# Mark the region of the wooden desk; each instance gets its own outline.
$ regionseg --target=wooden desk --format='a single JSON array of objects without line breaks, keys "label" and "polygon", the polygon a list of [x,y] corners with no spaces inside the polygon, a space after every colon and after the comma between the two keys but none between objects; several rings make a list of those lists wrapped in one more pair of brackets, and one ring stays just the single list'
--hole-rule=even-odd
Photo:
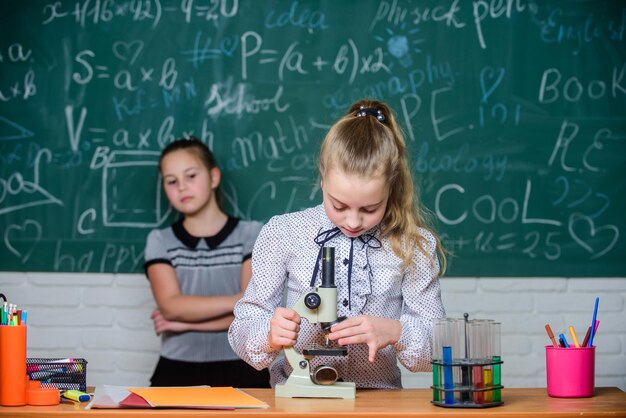
[{"label": "wooden desk", "polygon": [[62,404],[55,406],[0,407],[0,417],[23,418],[58,418],[63,417],[78,418],[83,417],[98,418],[143,418],[147,416],[164,417],[282,417],[334,417],[339,416],[362,417],[447,417],[460,415],[506,417],[578,417],[582,415],[586,417],[626,417],[626,393],[616,388],[597,388],[594,397],[565,399],[548,397],[545,388],[522,389],[518,388],[504,388],[502,394],[504,405],[497,407],[481,409],[436,407],[430,403],[432,391],[424,389],[386,390],[358,390],[356,400],[324,399],[299,399],[275,398],[272,389],[243,389],[249,394],[268,403],[271,408],[249,410],[221,411],[178,409],[161,410],[149,409],[114,409],[84,410],[85,404]]}]

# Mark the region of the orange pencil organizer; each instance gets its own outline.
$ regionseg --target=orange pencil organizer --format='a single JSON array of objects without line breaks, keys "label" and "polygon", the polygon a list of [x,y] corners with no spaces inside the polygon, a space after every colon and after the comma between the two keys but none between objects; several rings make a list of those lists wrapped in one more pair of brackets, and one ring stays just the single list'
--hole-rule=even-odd
[{"label": "orange pencil organizer", "polygon": [[0,405],[5,406],[19,406],[27,404],[26,351],[26,325],[20,325],[14,326],[2,325],[0,328]]}]

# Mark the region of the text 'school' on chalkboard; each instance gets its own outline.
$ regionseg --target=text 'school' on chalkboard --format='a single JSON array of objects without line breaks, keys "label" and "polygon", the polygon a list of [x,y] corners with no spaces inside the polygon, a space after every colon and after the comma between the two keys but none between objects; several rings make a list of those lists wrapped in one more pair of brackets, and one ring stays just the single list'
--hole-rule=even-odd
[{"label": "text 'school' on chalkboard", "polygon": [[0,14],[0,269],[10,271],[141,272],[145,237],[150,229],[168,225],[175,218],[159,185],[156,163],[161,150],[173,138],[194,134],[213,148],[224,171],[224,187],[229,213],[247,219],[268,220],[271,216],[321,203],[316,168],[318,147],[327,129],[357,98],[368,97],[384,100],[394,108],[407,137],[413,172],[446,246],[453,251],[449,276],[626,276],[626,193],[626,5],[617,1],[536,1],[514,0],[367,1],[111,0],[50,1],[46,2],[2,2]]}]

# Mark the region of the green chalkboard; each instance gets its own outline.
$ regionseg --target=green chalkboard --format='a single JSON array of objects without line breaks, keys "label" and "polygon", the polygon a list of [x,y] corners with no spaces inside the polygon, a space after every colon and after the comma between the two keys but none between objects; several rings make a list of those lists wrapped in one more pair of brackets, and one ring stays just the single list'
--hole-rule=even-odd
[{"label": "green chalkboard", "polygon": [[626,195],[626,7],[623,2],[494,0],[387,1],[99,0],[0,2],[0,269],[7,271],[92,272],[141,272],[145,236],[152,228],[163,227],[175,218],[161,190],[155,165],[161,149],[173,138],[195,134],[216,152],[224,173],[224,190],[229,213],[243,218],[265,221],[271,216],[318,204],[321,200],[316,171],[316,154],[326,130],[357,98],[370,97],[387,101],[395,110],[407,137],[413,173],[447,247],[451,252],[450,276],[626,276]]}]

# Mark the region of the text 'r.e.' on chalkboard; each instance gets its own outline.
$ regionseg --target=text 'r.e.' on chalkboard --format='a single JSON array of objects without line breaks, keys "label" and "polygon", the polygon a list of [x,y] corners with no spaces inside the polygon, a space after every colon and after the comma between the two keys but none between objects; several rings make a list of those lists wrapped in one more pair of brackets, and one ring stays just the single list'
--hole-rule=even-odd
[{"label": "text 'r.e.' on chalkboard", "polygon": [[626,163],[626,6],[623,2],[495,0],[380,1],[108,0],[37,1],[1,3],[0,13],[0,270],[11,271],[84,272],[141,272],[146,234],[153,228],[164,228],[175,218],[160,185],[156,166],[161,150],[174,138],[195,135],[212,147],[223,171],[223,189],[229,214],[265,222],[272,216],[321,203],[317,169],[318,147],[328,128],[360,97],[382,99],[393,108],[407,138],[412,172],[445,246],[452,251],[448,276],[588,276],[626,276]]}]

